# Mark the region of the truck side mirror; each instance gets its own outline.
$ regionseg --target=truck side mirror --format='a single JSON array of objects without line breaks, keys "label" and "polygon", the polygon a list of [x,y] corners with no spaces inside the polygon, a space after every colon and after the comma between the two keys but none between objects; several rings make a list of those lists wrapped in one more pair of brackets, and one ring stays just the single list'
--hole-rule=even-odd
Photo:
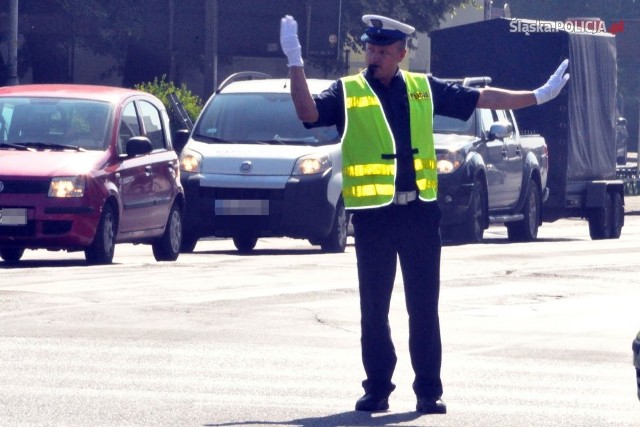
[{"label": "truck side mirror", "polygon": [[502,139],[510,137],[513,135],[513,127],[511,123],[506,122],[494,122],[491,126],[488,135],[488,140],[492,141],[496,139]]}]

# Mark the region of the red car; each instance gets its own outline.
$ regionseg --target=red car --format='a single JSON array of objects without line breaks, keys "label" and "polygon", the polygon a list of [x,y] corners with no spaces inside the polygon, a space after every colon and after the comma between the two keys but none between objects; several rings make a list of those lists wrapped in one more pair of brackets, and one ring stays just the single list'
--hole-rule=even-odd
[{"label": "red car", "polygon": [[157,261],[172,261],[178,258],[182,237],[182,215],[184,207],[184,193],[180,183],[178,161],[172,145],[168,114],[162,102],[151,94],[124,88],[83,85],[23,85],[0,88],[0,257],[7,263],[18,263],[26,249],[84,251],[88,264],[107,264],[112,262],[116,243],[124,242],[150,244]]}]

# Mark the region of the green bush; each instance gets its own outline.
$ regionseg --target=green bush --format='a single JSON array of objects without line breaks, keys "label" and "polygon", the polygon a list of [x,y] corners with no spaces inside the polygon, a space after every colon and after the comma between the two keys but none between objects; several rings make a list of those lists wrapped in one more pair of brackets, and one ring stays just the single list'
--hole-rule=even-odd
[{"label": "green bush", "polygon": [[203,107],[203,102],[198,96],[193,94],[187,89],[185,83],[178,87],[172,81],[166,81],[166,75],[162,75],[161,78],[156,77],[152,82],[147,82],[134,85],[135,89],[149,93],[160,99],[164,104],[170,114],[172,127],[177,130],[185,126],[176,119],[176,115],[172,113],[172,108],[168,98],[169,94],[174,93],[181,102],[192,121],[195,122]]}]

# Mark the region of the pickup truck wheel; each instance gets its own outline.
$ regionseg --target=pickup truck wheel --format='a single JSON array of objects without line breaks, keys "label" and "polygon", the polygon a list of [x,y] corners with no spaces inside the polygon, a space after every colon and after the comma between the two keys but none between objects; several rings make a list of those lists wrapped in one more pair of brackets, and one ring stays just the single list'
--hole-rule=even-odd
[{"label": "pickup truck wheel", "polygon": [[594,240],[608,239],[611,235],[612,201],[610,197],[605,197],[604,206],[597,208],[592,208],[589,213],[588,218],[590,237]]},{"label": "pickup truck wheel", "polygon": [[7,263],[13,264],[18,262],[24,254],[25,248],[17,247],[0,247],[0,257]]},{"label": "pickup truck wheel", "polygon": [[180,253],[182,238],[182,213],[180,208],[178,205],[174,204],[170,212],[164,232],[161,238],[155,241],[152,245],[153,253],[156,261],[176,261]]},{"label": "pickup truck wheel", "polygon": [[473,186],[469,208],[465,220],[456,231],[456,240],[462,243],[479,243],[483,240],[483,235],[487,219],[486,203],[487,197],[484,188],[480,180],[476,179]]},{"label": "pickup truck wheel", "polygon": [[621,236],[622,228],[624,224],[624,207],[622,197],[619,192],[612,192],[610,195],[612,203],[611,216],[611,222],[610,236],[608,236],[612,239],[617,239]]},{"label": "pickup truck wheel", "polygon": [[115,248],[115,240],[117,233],[117,219],[114,210],[110,204],[105,204],[94,239],[91,245],[84,250],[87,263],[91,265],[106,264],[110,264],[113,259]]},{"label": "pickup truck wheel", "polygon": [[233,242],[238,251],[242,253],[248,253],[252,251],[255,247],[257,243],[257,237],[245,236],[237,236],[233,238]]},{"label": "pickup truck wheel", "polygon": [[331,230],[326,238],[320,243],[321,249],[323,252],[332,253],[343,253],[346,247],[347,237],[348,219],[344,205],[341,199],[339,200],[337,205],[334,219]]},{"label": "pickup truck wheel", "polygon": [[522,211],[524,218],[520,221],[506,223],[508,238],[511,241],[527,242],[536,240],[538,232],[540,213],[540,192],[536,183],[532,180],[529,184],[525,201]]}]

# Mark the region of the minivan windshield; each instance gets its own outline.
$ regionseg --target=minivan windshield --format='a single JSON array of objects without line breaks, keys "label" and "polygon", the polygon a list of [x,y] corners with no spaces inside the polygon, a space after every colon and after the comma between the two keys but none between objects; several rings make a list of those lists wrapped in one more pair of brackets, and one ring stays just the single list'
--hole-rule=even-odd
[{"label": "minivan windshield", "polygon": [[216,143],[259,143],[294,145],[310,145],[315,146],[335,143],[339,141],[339,135],[335,126],[306,129],[298,118],[289,93],[222,93],[216,95],[202,112],[193,133],[193,138],[203,142]]},{"label": "minivan windshield", "polygon": [[16,149],[20,147],[38,150],[59,150],[74,149],[79,151],[88,150],[104,151],[108,145],[108,135],[110,128],[111,104],[104,102],[90,100],[32,97],[5,97],[0,99],[0,143],[2,147]]}]

